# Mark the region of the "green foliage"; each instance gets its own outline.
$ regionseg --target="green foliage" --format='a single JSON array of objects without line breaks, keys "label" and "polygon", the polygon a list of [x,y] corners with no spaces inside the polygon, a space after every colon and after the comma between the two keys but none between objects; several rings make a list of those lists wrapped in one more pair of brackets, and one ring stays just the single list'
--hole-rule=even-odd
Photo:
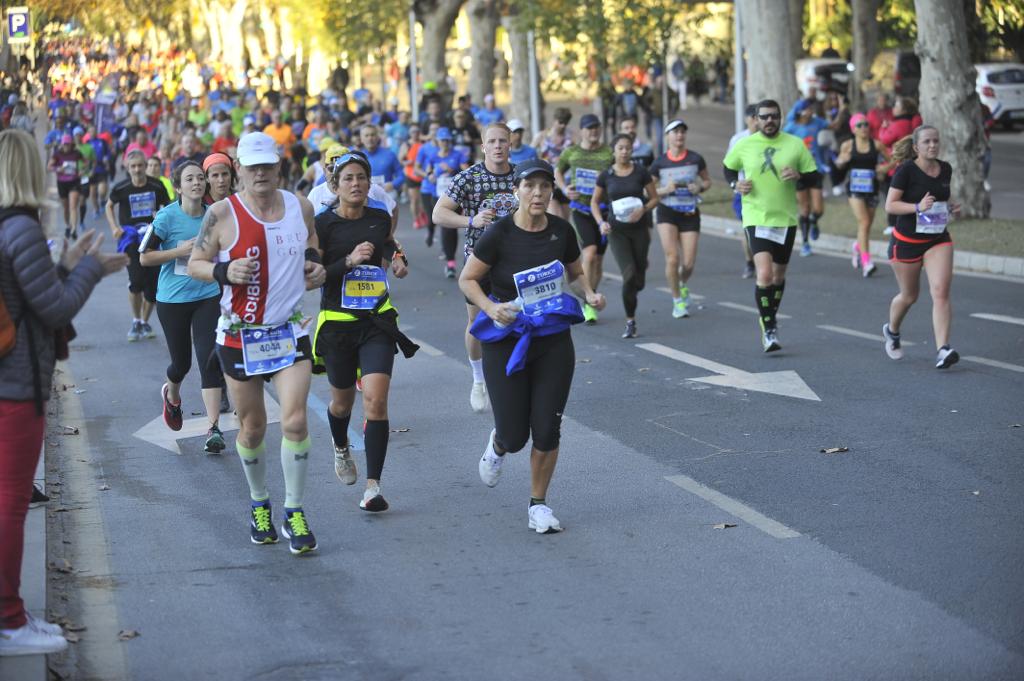
[{"label": "green foliage", "polygon": [[306,2],[307,7],[311,4],[319,4],[325,19],[323,25],[340,52],[347,52],[352,58],[368,54],[383,55],[395,44],[397,33],[403,28],[410,4],[405,0],[319,0],[312,3]]}]

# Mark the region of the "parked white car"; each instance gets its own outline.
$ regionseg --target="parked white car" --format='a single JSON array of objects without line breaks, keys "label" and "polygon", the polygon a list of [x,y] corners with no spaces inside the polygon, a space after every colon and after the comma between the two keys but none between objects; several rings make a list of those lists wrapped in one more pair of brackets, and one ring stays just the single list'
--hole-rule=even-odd
[{"label": "parked white car", "polygon": [[982,102],[991,110],[996,121],[1011,130],[1015,123],[1024,124],[1024,65],[1017,63],[988,63],[975,65],[977,74],[976,90]]},{"label": "parked white car", "polygon": [[841,58],[808,58],[795,61],[796,77],[798,89],[802,97],[807,97],[812,87],[816,90],[819,99],[824,99],[825,93],[830,89],[846,95],[854,65]]}]

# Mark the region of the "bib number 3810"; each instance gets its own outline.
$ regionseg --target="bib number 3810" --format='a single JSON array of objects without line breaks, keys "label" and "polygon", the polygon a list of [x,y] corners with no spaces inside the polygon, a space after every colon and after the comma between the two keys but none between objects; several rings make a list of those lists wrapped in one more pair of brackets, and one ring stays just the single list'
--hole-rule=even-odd
[{"label": "bib number 3810", "polygon": [[564,273],[564,266],[560,261],[555,260],[547,264],[522,271],[513,275],[514,282],[519,296],[522,300],[523,313],[529,317],[562,310],[564,304],[562,296],[562,285]]}]

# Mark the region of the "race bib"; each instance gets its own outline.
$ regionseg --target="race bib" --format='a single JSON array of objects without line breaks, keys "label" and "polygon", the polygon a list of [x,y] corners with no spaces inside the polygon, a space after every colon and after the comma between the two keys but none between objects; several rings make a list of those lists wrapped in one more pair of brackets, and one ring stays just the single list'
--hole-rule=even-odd
[{"label": "race bib", "polygon": [[80,178],[80,185],[85,186],[89,185],[90,178],[88,176],[84,176]]},{"label": "race bib", "polygon": [[673,193],[662,198],[662,203],[666,206],[678,211],[686,213],[692,213],[696,211],[696,198],[685,185],[695,181],[698,173],[697,166],[693,165],[684,166],[661,169],[659,173],[663,186],[673,183],[677,186]]},{"label": "race bib", "polygon": [[850,191],[854,193],[865,193],[869,194],[874,193],[874,187],[875,171],[870,169],[865,169],[858,168],[850,170]]},{"label": "race bib", "polygon": [[585,168],[576,168],[574,176],[574,183],[576,191],[582,194],[589,196],[593,195],[599,173],[598,171]]},{"label": "race bib", "polygon": [[949,220],[948,203],[944,202],[935,201],[927,211],[921,211],[917,213],[916,232],[924,234],[940,234],[945,231]]},{"label": "race bib", "polygon": [[368,265],[358,265],[345,274],[342,284],[342,297],[341,304],[342,308],[352,310],[373,310],[383,296],[388,294],[388,282],[385,270],[381,267]]},{"label": "race bib", "polygon": [[174,275],[188,276],[188,267],[189,257],[187,256],[175,258],[174,265]]},{"label": "race bib", "polygon": [[371,178],[371,184],[382,186],[385,184],[385,175],[372,175]]},{"label": "race bib", "polygon": [[447,196],[447,191],[452,181],[452,176],[448,174],[444,174],[437,176],[436,187],[438,196]]},{"label": "race bib", "polygon": [[247,376],[255,376],[275,372],[288,367],[294,363],[296,354],[296,342],[291,323],[287,322],[279,326],[270,327],[242,328],[240,333],[244,369]]},{"label": "race bib", "polygon": [[786,240],[788,227],[780,227],[756,226],[754,233],[755,238],[764,239],[780,244],[785,244]]},{"label": "race bib", "polygon": [[77,163],[73,161],[64,161],[61,165],[60,173],[64,175],[72,175],[77,173]]},{"label": "race bib", "polygon": [[529,316],[535,316],[563,309],[562,286],[564,271],[564,266],[560,261],[555,260],[547,264],[522,271],[513,275],[514,281],[519,297],[522,301],[522,313]]},{"label": "race bib", "polygon": [[130,214],[131,218],[151,218],[155,212],[156,206],[156,196],[154,192],[145,192],[129,195]]}]

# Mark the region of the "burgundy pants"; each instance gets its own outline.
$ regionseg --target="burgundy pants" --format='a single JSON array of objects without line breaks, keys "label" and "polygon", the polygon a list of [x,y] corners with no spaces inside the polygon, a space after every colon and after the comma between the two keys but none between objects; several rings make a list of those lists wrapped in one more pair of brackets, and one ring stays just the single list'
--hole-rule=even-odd
[{"label": "burgundy pants", "polygon": [[0,400],[0,629],[15,629],[24,626],[26,619],[22,600],[19,595],[25,519],[32,493],[32,484],[40,453],[44,432],[44,417],[37,414],[35,401],[20,401]]}]

